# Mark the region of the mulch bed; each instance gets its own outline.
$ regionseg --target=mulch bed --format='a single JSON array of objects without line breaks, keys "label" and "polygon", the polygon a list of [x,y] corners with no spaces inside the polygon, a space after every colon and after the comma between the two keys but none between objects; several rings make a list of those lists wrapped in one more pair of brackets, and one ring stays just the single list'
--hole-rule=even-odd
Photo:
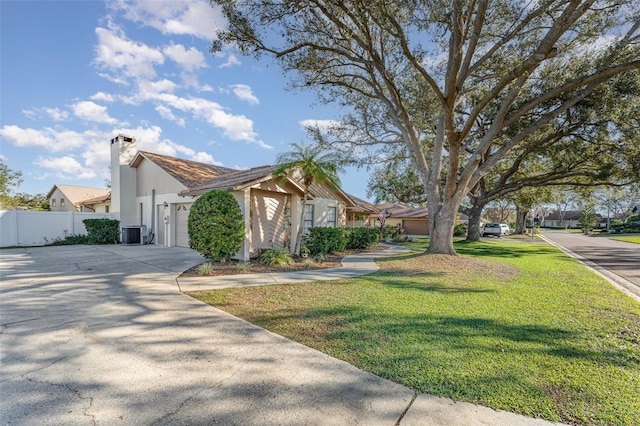
[{"label": "mulch bed", "polygon": [[[365,252],[378,251],[385,248],[380,246],[375,246],[367,250],[350,250],[325,256],[323,260],[319,261],[310,257],[306,259],[299,257],[293,257],[295,263],[283,266],[271,266],[260,263],[258,258],[252,259],[248,262],[236,260],[231,260],[224,262],[204,262],[187,270],[179,276],[184,277],[213,276],[262,273],[289,272],[305,270],[312,270],[342,267],[341,260],[348,255]],[[214,269],[208,268],[210,273],[203,274],[200,266],[206,263],[211,263]]]}]

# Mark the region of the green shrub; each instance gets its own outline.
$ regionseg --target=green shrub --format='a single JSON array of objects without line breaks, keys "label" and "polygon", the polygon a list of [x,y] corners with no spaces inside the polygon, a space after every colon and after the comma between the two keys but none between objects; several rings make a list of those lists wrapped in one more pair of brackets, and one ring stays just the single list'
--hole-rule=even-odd
[{"label": "green shrub", "polygon": [[368,249],[379,241],[380,236],[380,232],[378,228],[364,227],[345,229],[345,233],[347,240],[346,249],[354,250],[361,249]]},{"label": "green shrub", "polygon": [[454,236],[466,236],[468,227],[467,223],[460,223],[455,225],[453,233]]},{"label": "green shrub", "polygon": [[238,252],[244,241],[244,222],[239,205],[231,193],[227,191],[213,190],[199,197],[191,207],[188,220],[188,231],[191,248],[197,251],[207,258],[213,260],[223,260],[229,258]]},{"label": "green shrub", "polygon": [[295,263],[289,252],[283,249],[275,248],[270,248],[265,251],[260,257],[260,263],[265,264],[269,266],[284,266],[289,265]]},{"label": "green shrub", "polygon": [[118,244],[120,236],[120,224],[119,220],[103,218],[104,219],[86,219],[82,221],[87,231],[87,244]]},{"label": "green shrub", "polygon": [[311,227],[309,230],[309,234],[305,239],[305,243],[311,255],[316,256],[321,254],[324,255],[344,250],[347,244],[347,239],[344,230],[341,228],[325,227]]},{"label": "green shrub", "polygon": [[45,244],[49,246],[72,245],[89,244],[88,236],[82,235],[71,234],[64,237],[64,239],[60,238],[56,238],[52,242]]}]

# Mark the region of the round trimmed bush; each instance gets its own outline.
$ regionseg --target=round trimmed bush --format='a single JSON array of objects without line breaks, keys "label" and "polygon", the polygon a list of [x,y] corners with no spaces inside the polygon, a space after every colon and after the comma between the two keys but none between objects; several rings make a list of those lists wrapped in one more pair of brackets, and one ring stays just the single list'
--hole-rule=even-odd
[{"label": "round trimmed bush", "polygon": [[244,240],[244,222],[239,205],[231,193],[227,191],[217,190],[212,190],[196,200],[190,210],[188,221],[188,230],[191,248],[197,251],[207,258],[213,260],[225,260],[236,254],[241,247]]}]

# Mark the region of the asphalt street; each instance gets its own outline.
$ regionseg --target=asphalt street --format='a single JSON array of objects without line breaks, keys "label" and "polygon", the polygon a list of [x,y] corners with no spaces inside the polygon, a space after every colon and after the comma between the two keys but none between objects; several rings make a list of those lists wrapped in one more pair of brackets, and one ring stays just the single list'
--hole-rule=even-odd
[{"label": "asphalt street", "polygon": [[562,231],[545,231],[541,234],[550,241],[559,245],[598,266],[595,268],[637,296],[640,296],[640,245],[611,239],[610,236],[594,236]]}]

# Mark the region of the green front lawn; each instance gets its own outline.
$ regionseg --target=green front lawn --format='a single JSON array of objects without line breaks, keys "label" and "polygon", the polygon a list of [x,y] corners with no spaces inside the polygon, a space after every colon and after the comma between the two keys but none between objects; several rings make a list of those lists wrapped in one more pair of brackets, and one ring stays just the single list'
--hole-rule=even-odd
[{"label": "green front lawn", "polygon": [[636,236],[625,236],[613,237],[612,239],[620,241],[628,242],[633,243],[640,244],[640,235]]},{"label": "green front lawn", "polygon": [[[240,288],[190,294],[195,297],[256,324],[415,390],[552,420],[580,424],[638,425],[640,410],[640,305],[558,250],[544,244],[496,240],[471,243],[460,241],[455,244],[461,257],[412,255],[394,259],[377,260],[382,269],[374,274],[354,279],[331,282]],[[426,246],[423,240],[410,244],[422,248]]]}]

